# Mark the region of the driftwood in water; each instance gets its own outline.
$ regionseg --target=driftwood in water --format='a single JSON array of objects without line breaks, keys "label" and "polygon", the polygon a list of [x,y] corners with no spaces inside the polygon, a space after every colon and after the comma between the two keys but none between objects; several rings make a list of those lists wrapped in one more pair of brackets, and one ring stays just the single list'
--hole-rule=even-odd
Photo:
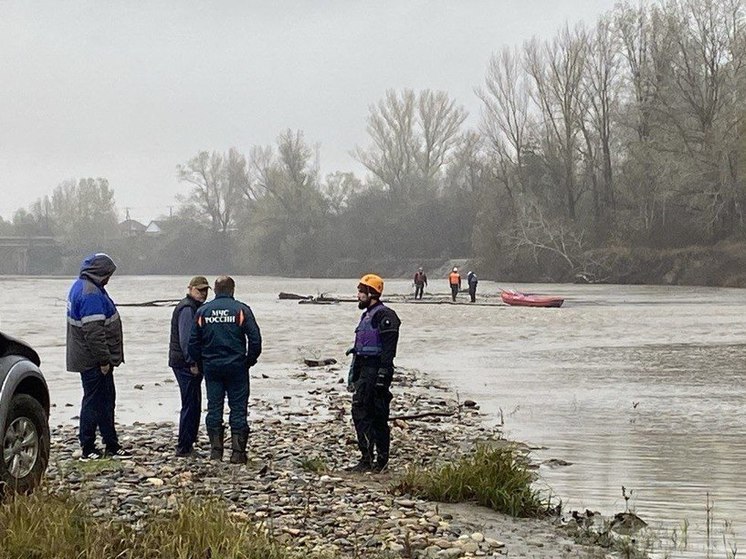
[{"label": "driftwood in water", "polygon": [[[340,298],[328,296],[323,293],[316,296],[299,296],[295,295],[295,298],[299,298],[298,299],[299,304],[334,304],[342,302],[357,302],[357,299],[347,298]],[[283,297],[288,299],[291,297]],[[292,294],[284,294],[287,295],[294,295]]]},{"label": "driftwood in water", "polygon": [[340,298],[328,296],[323,293],[316,296],[308,295],[301,295],[293,293],[284,292],[280,292],[278,296],[279,300],[297,300],[301,303],[306,304],[329,304],[343,302],[357,302],[357,299],[349,298]]},{"label": "driftwood in water", "polygon": [[309,295],[300,295],[292,293],[280,292],[278,298],[281,300],[303,300],[312,299],[313,297]]},{"label": "driftwood in water", "polygon": [[175,306],[180,301],[176,299],[166,299],[164,300],[155,300],[138,303],[117,303],[116,305],[119,307],[152,307],[171,306]]},{"label": "driftwood in water", "polygon": [[304,359],[305,366],[314,367],[318,367],[330,365],[333,365],[337,363],[336,359],[332,358],[327,358],[323,359]]}]

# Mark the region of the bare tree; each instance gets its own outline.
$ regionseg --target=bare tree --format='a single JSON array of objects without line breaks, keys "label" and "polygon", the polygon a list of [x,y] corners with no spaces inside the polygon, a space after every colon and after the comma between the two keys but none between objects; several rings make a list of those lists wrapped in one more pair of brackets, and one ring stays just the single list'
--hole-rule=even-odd
[{"label": "bare tree", "polygon": [[676,94],[670,108],[684,108],[670,111],[671,120],[679,131],[688,156],[696,164],[688,190],[706,225],[708,231],[717,239],[731,234],[744,192],[737,169],[732,163],[740,141],[737,137],[738,126],[743,110],[737,104],[740,86],[743,82],[746,57],[744,50],[744,9],[741,0],[681,0],[671,5],[672,19],[676,18],[680,23],[677,41],[679,49],[672,65],[673,74],[672,87]]},{"label": "bare tree", "polygon": [[388,188],[392,198],[399,201],[408,200],[412,195],[432,188],[434,180],[440,171],[448,162],[448,156],[457,144],[460,128],[467,116],[466,112],[443,92],[422,91],[418,96],[411,90],[404,90],[400,93],[390,89],[381,101],[370,107],[367,130],[373,145],[367,149],[356,148],[352,154]]},{"label": "bare tree", "polygon": [[612,159],[612,118],[620,93],[619,51],[617,39],[610,19],[602,16],[597,23],[594,34],[588,34],[588,41],[586,63],[582,86],[582,104],[584,117],[579,120],[585,142],[585,153],[589,177],[591,184],[594,218],[597,229],[601,227],[609,228],[612,224],[616,200],[613,182]]},{"label": "bare tree", "polygon": [[587,51],[586,31],[580,26],[571,31],[566,25],[550,43],[540,43],[536,38],[527,43],[524,48],[528,72],[534,83],[534,99],[541,112],[546,140],[546,156],[556,158],[560,168],[558,173],[564,193],[566,217],[572,220],[576,219],[576,205],[581,194],[576,184],[577,141],[580,130],[579,122],[581,111],[580,100],[581,84]]},{"label": "bare tree", "polygon": [[320,186],[320,190],[328,202],[330,211],[334,214],[340,214],[347,208],[351,198],[363,190],[363,185],[359,178],[354,173],[337,171],[337,172],[328,174],[325,180]]},{"label": "bare tree", "polygon": [[177,166],[179,180],[192,185],[192,192],[183,200],[193,203],[204,217],[208,219],[214,232],[226,235],[233,224],[234,216],[240,202],[242,193],[246,190],[248,181],[245,157],[232,147],[226,155],[213,152],[202,151],[185,164]]},{"label": "bare tree", "polygon": [[260,199],[268,196],[282,206],[288,216],[300,216],[300,211],[308,201],[308,192],[318,192],[318,170],[312,161],[313,149],[305,142],[303,132],[289,129],[278,135],[276,149],[271,146],[253,148],[250,156],[251,180],[244,194],[251,199]]},{"label": "bare tree", "polygon": [[522,186],[523,155],[526,147],[529,129],[529,107],[531,87],[528,77],[523,68],[520,53],[516,50],[505,47],[499,54],[492,57],[489,64],[484,87],[477,89],[477,94],[484,104],[484,110],[481,125],[482,133],[488,141],[489,149],[500,172],[510,200],[515,201],[515,189]]},{"label": "bare tree", "polygon": [[255,238],[254,249],[262,254],[264,261],[271,261],[278,270],[293,271],[305,268],[314,258],[317,237],[324,228],[328,210],[328,202],[321,193],[318,177],[318,165],[314,158],[314,149],[306,143],[303,132],[288,129],[279,135],[275,146],[257,147],[252,149],[250,158],[251,182],[245,194],[254,202],[255,227],[252,232]]},{"label": "bare tree", "polygon": [[626,68],[625,76],[629,85],[625,110],[626,119],[619,121],[633,130],[634,136],[626,143],[626,184],[629,195],[636,208],[635,222],[640,221],[642,231],[650,233],[656,223],[664,222],[667,195],[662,184],[662,166],[656,146],[665,119],[660,108],[660,98],[663,94],[670,69],[673,46],[673,32],[667,25],[657,9],[649,9],[643,4],[635,6],[625,3],[618,6],[613,19],[623,46],[622,53]]},{"label": "bare tree", "polygon": [[415,153],[420,171],[427,182],[432,181],[447,162],[448,154],[458,145],[460,138],[460,129],[467,115],[463,108],[456,106],[455,101],[450,99],[445,92],[439,91],[424,90],[419,94],[417,106],[421,133],[421,139]]}]

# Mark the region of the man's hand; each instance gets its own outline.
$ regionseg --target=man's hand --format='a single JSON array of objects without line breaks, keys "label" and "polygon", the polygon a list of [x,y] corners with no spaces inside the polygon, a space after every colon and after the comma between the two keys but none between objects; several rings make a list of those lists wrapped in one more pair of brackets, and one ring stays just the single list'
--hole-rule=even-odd
[{"label": "man's hand", "polygon": [[190,366],[190,370],[191,374],[195,376],[199,375],[199,369],[197,365],[195,364]]},{"label": "man's hand", "polygon": [[100,369],[103,375],[109,374],[111,370],[111,365],[109,364],[105,364],[107,365],[102,365],[101,364]]}]

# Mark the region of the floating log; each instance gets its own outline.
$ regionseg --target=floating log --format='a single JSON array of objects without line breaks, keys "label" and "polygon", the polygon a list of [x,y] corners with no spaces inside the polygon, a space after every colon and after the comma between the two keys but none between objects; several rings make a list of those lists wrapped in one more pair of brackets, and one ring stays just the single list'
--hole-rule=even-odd
[{"label": "floating log", "polygon": [[301,295],[293,293],[280,292],[278,298],[281,300],[303,300],[312,299],[314,296],[306,295]]},{"label": "floating log", "polygon": [[174,306],[178,304],[179,300],[173,299],[167,299],[163,300],[155,300],[137,303],[120,303],[115,304],[119,307],[151,307],[170,306]]}]

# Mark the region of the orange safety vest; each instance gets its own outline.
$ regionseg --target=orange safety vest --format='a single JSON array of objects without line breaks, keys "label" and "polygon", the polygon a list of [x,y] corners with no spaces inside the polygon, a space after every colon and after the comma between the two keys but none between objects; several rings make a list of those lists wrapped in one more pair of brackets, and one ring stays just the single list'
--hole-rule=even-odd
[{"label": "orange safety vest", "polygon": [[461,278],[460,274],[457,272],[451,272],[449,275],[449,284],[452,285],[456,285],[460,284]]}]

